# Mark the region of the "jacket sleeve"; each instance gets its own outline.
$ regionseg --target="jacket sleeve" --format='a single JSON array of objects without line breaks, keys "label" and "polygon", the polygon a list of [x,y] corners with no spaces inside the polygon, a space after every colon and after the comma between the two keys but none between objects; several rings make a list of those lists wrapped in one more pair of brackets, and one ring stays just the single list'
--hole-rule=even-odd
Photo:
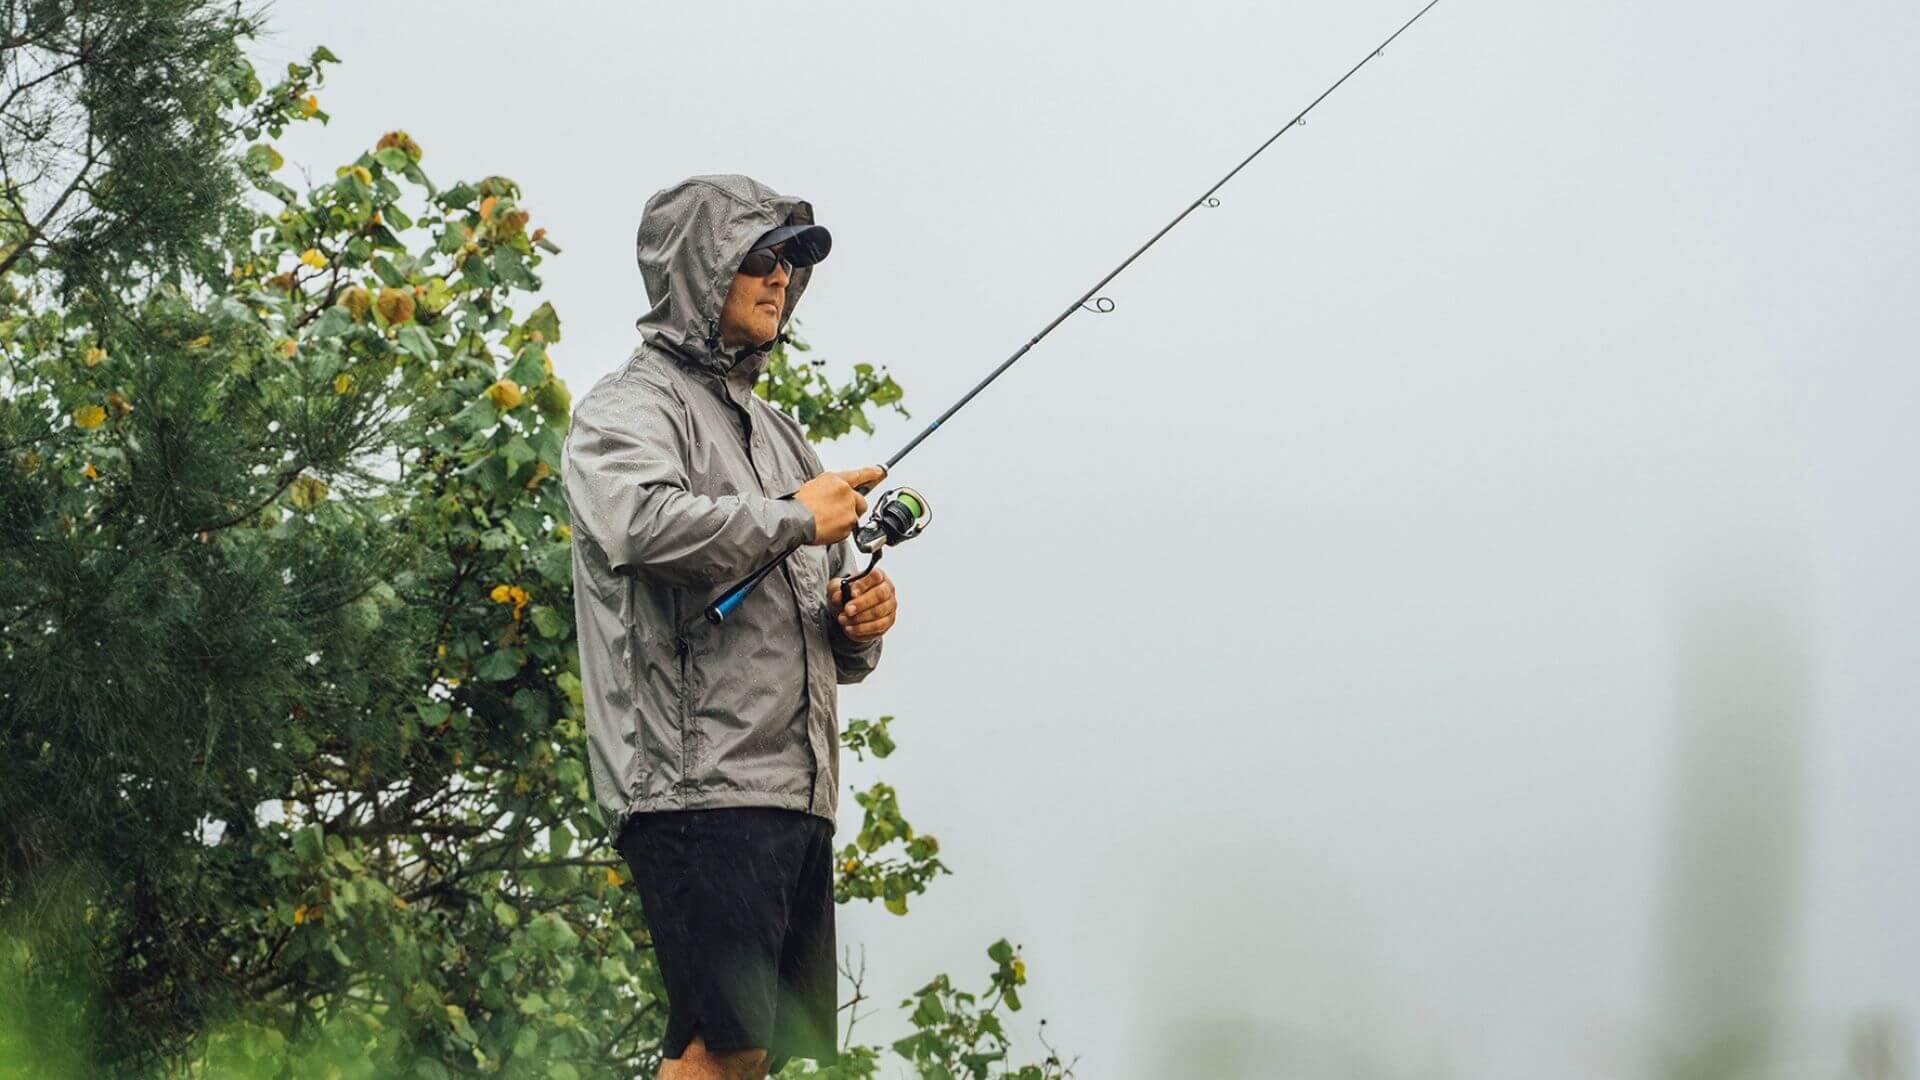
[{"label": "jacket sleeve", "polygon": [[[837,683],[848,684],[861,682],[878,664],[885,639],[879,638],[864,642],[856,642],[842,631],[837,620],[829,617],[829,639],[835,659]],[[828,563],[830,587],[837,588],[837,580],[844,574],[858,572],[858,555],[850,540],[844,540],[829,549]]]},{"label": "jacket sleeve", "polygon": [[737,581],[771,558],[813,540],[813,515],[802,503],[748,493],[711,497],[691,493],[679,407],[669,392],[629,378],[609,383],[575,410],[566,442],[563,467],[566,494],[573,522],[604,553],[613,572],[637,569],[674,585],[692,587]]}]

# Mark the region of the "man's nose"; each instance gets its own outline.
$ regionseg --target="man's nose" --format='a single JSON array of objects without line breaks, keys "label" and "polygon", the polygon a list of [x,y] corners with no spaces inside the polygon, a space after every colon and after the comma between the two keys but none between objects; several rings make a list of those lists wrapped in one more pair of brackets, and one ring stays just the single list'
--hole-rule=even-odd
[{"label": "man's nose", "polygon": [[768,283],[784,289],[788,283],[790,275],[784,263],[776,261],[773,271],[767,278]]}]

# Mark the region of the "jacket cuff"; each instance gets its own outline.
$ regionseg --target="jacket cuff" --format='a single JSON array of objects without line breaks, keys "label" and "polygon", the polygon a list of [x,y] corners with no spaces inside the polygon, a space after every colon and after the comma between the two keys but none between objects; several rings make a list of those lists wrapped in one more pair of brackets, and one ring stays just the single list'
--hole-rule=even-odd
[{"label": "jacket cuff", "polygon": [[773,500],[774,512],[779,515],[777,529],[783,547],[795,547],[810,544],[814,541],[816,530],[813,513],[805,505],[790,497]]},{"label": "jacket cuff", "polygon": [[837,683],[844,685],[861,682],[877,665],[884,641],[884,636],[865,641],[856,641],[843,632],[836,621],[829,619],[829,639],[835,662]]}]

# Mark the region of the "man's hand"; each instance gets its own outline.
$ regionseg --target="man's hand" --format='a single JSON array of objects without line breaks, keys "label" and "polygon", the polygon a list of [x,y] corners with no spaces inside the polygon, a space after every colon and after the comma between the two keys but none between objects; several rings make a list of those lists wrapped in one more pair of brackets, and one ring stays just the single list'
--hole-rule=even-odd
[{"label": "man's hand", "polygon": [[830,579],[827,583],[829,603],[843,633],[857,641],[867,641],[880,637],[894,624],[897,611],[896,589],[884,571],[877,567],[852,583],[852,599],[842,607],[840,578]]},{"label": "man's hand", "polygon": [[886,471],[877,465],[859,469],[822,473],[800,487],[794,497],[813,513],[815,525],[814,545],[831,545],[848,537],[867,508],[867,501],[855,488],[873,486],[886,476]]}]

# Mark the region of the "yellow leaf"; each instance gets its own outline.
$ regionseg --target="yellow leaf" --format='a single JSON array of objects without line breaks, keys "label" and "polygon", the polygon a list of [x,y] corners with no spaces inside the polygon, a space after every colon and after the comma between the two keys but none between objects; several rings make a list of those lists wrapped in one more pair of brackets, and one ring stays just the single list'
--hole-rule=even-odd
[{"label": "yellow leaf", "polygon": [[106,408],[96,404],[88,404],[76,408],[72,414],[72,418],[75,425],[83,429],[89,429],[99,426],[106,418]]},{"label": "yellow leaf", "polygon": [[292,918],[295,925],[301,925],[305,920],[307,910],[307,906],[303,904],[299,906],[294,910]]},{"label": "yellow leaf", "polygon": [[326,267],[328,263],[327,257],[316,249],[309,248],[302,252],[299,258],[301,262],[314,269],[320,269]]},{"label": "yellow leaf", "polygon": [[1019,959],[1013,959],[1011,967],[1015,984],[1024,984],[1026,980],[1026,967],[1023,960]]},{"label": "yellow leaf", "polygon": [[316,114],[318,110],[317,100],[317,96],[313,95],[309,95],[300,102],[299,111],[302,116],[310,117]]},{"label": "yellow leaf", "polygon": [[336,376],[332,385],[338,395],[345,395],[352,389],[353,381],[350,374],[343,372]]},{"label": "yellow leaf", "polygon": [[494,602],[503,604],[511,602],[512,587],[506,584],[501,584],[494,587],[490,593],[490,597]]},{"label": "yellow leaf", "polygon": [[619,887],[622,883],[622,878],[616,869],[610,866],[606,868],[606,876],[607,884],[612,887]]},{"label": "yellow leaf", "polygon": [[565,541],[570,541],[572,537],[572,531],[570,525],[563,523],[555,525],[555,533],[558,538]]},{"label": "yellow leaf", "polygon": [[290,500],[297,509],[308,509],[326,498],[330,490],[326,484],[314,477],[303,475],[296,478],[290,487]]},{"label": "yellow leaf", "polygon": [[84,474],[91,480],[98,480],[99,474],[94,465],[89,461],[83,470]]},{"label": "yellow leaf", "polygon": [[107,358],[107,351],[103,348],[96,346],[89,349],[85,356],[85,365],[90,368],[97,366]]},{"label": "yellow leaf", "polygon": [[550,356],[543,353],[542,358],[543,366],[546,374],[550,376],[553,374],[553,365]]},{"label": "yellow leaf", "polygon": [[198,349],[206,347],[212,340],[210,335],[204,334],[187,343],[188,349]]},{"label": "yellow leaf", "polygon": [[409,902],[402,897],[395,896],[392,901],[395,909],[403,911],[408,910],[410,906]]},{"label": "yellow leaf", "polygon": [[411,320],[415,313],[415,298],[409,291],[396,288],[382,288],[375,303],[380,314],[389,324],[400,324]]},{"label": "yellow leaf", "polygon": [[281,343],[280,350],[284,357],[291,358],[296,354],[298,348],[298,344],[296,340],[292,338],[288,338]]},{"label": "yellow leaf", "polygon": [[397,130],[386,133],[378,141],[375,148],[382,149],[393,147],[402,150],[411,161],[418,162],[422,156],[422,150],[416,142],[404,131]]},{"label": "yellow leaf", "polygon": [[493,196],[487,196],[481,202],[479,206],[479,214],[483,220],[487,220],[491,218],[494,209],[497,204],[497,197]]},{"label": "yellow leaf", "polygon": [[519,405],[523,398],[522,390],[513,380],[504,378],[497,381],[488,388],[487,394],[499,411],[509,411]]},{"label": "yellow leaf", "polygon": [[108,404],[114,411],[123,416],[133,411],[133,407],[118,392],[109,392],[108,397]]}]

